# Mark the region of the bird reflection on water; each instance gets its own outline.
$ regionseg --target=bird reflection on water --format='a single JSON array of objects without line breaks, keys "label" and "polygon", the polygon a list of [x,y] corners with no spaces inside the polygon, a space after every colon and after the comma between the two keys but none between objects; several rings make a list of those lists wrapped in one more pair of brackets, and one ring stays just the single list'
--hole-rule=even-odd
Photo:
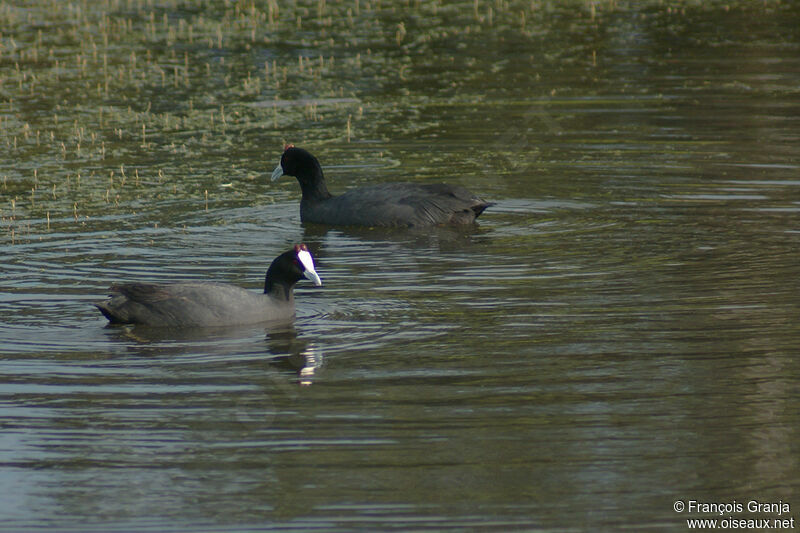
[{"label": "bird reflection on water", "polygon": [[127,349],[141,357],[177,360],[181,357],[191,357],[195,362],[229,364],[234,362],[257,361],[266,361],[270,367],[283,372],[288,370],[297,375],[299,384],[305,386],[311,385],[315,376],[323,364],[323,354],[312,342],[300,337],[292,323],[284,321],[250,326],[221,327],[211,328],[166,328],[142,326],[107,326],[104,330],[121,341],[127,343]]}]

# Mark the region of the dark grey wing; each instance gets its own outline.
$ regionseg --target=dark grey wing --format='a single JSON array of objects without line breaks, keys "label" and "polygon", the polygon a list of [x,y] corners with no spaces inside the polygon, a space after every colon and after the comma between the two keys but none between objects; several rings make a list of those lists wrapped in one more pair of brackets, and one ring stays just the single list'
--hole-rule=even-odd
[{"label": "dark grey wing", "polygon": [[316,205],[300,209],[304,221],[341,225],[384,226],[424,226],[444,224],[461,224],[473,222],[488,204],[462,187],[439,184],[388,183],[354,189]]},{"label": "dark grey wing", "polygon": [[398,189],[396,184],[382,184],[350,190],[340,196],[335,196],[320,203],[308,206],[301,204],[301,217],[303,221],[335,225],[380,226],[407,226],[414,217],[414,210],[412,206],[405,204],[401,204],[398,200],[403,191]]},{"label": "dark grey wing", "polygon": [[254,297],[249,291],[230,285],[214,283],[178,283],[172,284],[123,283],[111,285],[112,298],[94,305],[112,322],[142,324],[157,326],[197,326],[226,324],[238,319],[238,313],[252,311],[247,305]]},{"label": "dark grey wing", "polygon": [[464,224],[473,222],[477,217],[489,204],[462,187],[443,184],[422,184],[409,188],[407,193],[399,202],[413,206],[415,218],[412,225]]},{"label": "dark grey wing", "polygon": [[132,283],[116,283],[111,285],[110,292],[112,296],[121,295],[130,300],[139,302],[143,304],[159,302],[166,300],[174,296],[170,290],[171,287],[175,287],[177,285],[145,283],[134,282]]},{"label": "dark grey wing", "polygon": [[176,302],[175,285],[169,285],[145,283],[118,283],[110,285],[110,299],[94,304],[111,323],[159,325],[175,325],[175,311],[179,308],[187,307],[186,303],[178,296]]}]

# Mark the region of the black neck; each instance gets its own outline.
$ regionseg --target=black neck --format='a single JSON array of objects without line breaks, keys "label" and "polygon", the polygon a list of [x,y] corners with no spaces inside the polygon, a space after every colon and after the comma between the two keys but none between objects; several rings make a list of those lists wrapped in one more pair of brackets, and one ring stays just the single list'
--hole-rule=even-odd
[{"label": "black neck", "polygon": [[[287,276],[285,271],[287,271],[286,262],[291,260],[286,258],[286,253],[275,259],[268,269],[265,278],[264,294],[268,294],[274,298],[283,301],[294,301],[293,288],[299,278],[291,275]],[[294,277],[294,279],[286,279],[290,278]]]},{"label": "black neck", "polygon": [[294,283],[290,284],[283,282],[278,282],[267,279],[265,283],[265,288],[264,293],[269,295],[274,298],[281,301],[292,302],[294,301],[294,294],[293,289]]},{"label": "black neck", "polygon": [[301,187],[303,200],[310,201],[318,201],[327,199],[332,197],[327,188],[323,173],[318,161],[314,158],[314,167],[308,171],[296,176]]}]

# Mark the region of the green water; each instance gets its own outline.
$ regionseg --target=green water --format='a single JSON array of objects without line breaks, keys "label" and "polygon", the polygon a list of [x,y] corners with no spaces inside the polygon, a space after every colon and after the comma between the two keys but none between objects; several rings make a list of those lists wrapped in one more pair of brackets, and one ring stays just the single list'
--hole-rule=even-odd
[{"label": "green water", "polygon": [[[5,529],[195,530],[666,530],[685,531],[687,518],[790,518],[800,506],[798,447],[800,174],[800,7],[791,2],[417,2],[192,2],[141,0],[62,2],[0,3],[0,422],[0,519]],[[258,289],[270,260],[299,241],[314,252],[324,287],[298,284],[295,327],[193,332],[111,328],[91,305],[113,281],[209,279]],[[299,219],[299,188],[293,180],[268,181],[286,141],[318,155],[334,193],[380,181],[451,182],[495,202],[474,227],[409,232],[303,226]],[[745,504],[744,511],[725,514],[673,510],[676,500]],[[748,501],[790,503],[790,513],[755,513],[745,507]]]}]

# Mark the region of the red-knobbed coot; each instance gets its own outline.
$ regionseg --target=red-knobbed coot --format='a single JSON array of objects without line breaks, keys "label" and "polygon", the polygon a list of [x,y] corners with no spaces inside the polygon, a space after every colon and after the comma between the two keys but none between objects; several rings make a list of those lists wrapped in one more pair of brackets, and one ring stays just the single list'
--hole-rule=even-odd
[{"label": "red-knobbed coot", "polygon": [[110,289],[111,298],[95,305],[111,323],[140,324],[152,326],[187,327],[230,326],[291,319],[295,314],[295,306],[293,289],[297,281],[305,277],[318,286],[323,284],[315,270],[313,259],[306,245],[300,244],[277,257],[267,270],[263,294],[250,291],[231,284],[200,282],[184,282],[167,284],[131,283],[113,284]]},{"label": "red-knobbed coot", "polygon": [[481,199],[462,187],[443,184],[390,183],[368,186],[352,190],[335,197],[328,191],[320,164],[312,154],[303,149],[287,145],[282,155],[280,163],[271,174],[273,181],[284,175],[295,176],[301,186],[302,194],[300,212],[302,221],[329,225],[350,226],[405,226],[409,227],[422,226],[470,224],[491,204]]}]

